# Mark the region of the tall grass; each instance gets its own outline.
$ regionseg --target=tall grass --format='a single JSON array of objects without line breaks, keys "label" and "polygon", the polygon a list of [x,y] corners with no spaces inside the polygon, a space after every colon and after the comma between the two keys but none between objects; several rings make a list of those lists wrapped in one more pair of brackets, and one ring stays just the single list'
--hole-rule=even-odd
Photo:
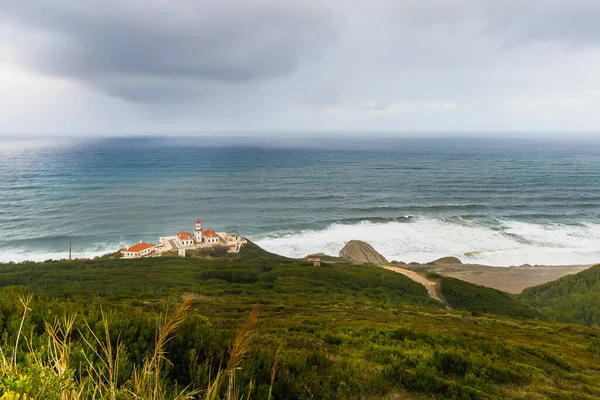
[{"label": "tall grass", "polygon": [[[85,344],[86,351],[82,351],[84,362],[77,377],[70,363],[73,350],[70,340],[73,333],[77,315],[66,316],[51,323],[45,322],[46,345],[35,348],[32,339],[26,338],[23,332],[31,309],[32,297],[19,298],[20,305],[23,310],[15,340],[9,357],[0,345],[0,399],[5,400],[53,399],[68,400],[93,399],[112,400],[165,400],[204,399],[249,400],[254,386],[251,381],[247,393],[242,393],[236,383],[236,372],[242,368],[242,363],[251,345],[258,312],[255,306],[231,343],[229,358],[225,367],[218,370],[213,380],[209,381],[206,388],[176,387],[165,384],[165,365],[169,363],[166,345],[172,340],[177,329],[182,325],[190,308],[192,297],[188,297],[170,314],[166,312],[158,316],[154,348],[141,365],[134,365],[131,377],[124,383],[119,383],[119,367],[123,353],[120,337],[114,343],[110,335],[108,319],[101,308],[102,332],[96,332],[84,317],[85,330],[77,332]],[[270,398],[279,356],[278,350],[271,376]],[[21,344],[23,339],[26,343],[26,349]]]},{"label": "tall grass", "polygon": [[[257,321],[257,315],[258,313],[257,306],[254,306],[248,318],[239,331],[232,343],[228,362],[225,369],[219,369],[214,380],[209,385],[206,396],[206,400],[214,400],[218,399],[218,395],[221,387],[226,379],[228,380],[226,399],[231,400],[240,398],[239,390],[235,387],[235,376],[236,370],[240,369],[241,364],[250,347],[251,341],[255,334],[253,329]],[[246,398],[251,396],[249,391]],[[251,383],[250,391],[253,385]]]},{"label": "tall grass", "polygon": [[[167,390],[164,386],[161,376],[163,363],[168,361],[166,357],[165,346],[172,338],[173,333],[184,321],[185,315],[189,310],[192,296],[189,296],[173,313],[169,318],[166,313],[159,319],[159,323],[157,329],[155,349],[151,356],[146,358],[141,368],[134,367],[133,375],[129,392],[133,399],[159,400],[165,398]],[[186,388],[172,396],[173,400],[190,399],[198,392]]]}]

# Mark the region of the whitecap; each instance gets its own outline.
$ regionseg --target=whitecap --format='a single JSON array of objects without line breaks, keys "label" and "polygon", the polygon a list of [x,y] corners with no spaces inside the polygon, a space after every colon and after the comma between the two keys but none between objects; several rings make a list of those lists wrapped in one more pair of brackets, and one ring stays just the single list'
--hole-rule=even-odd
[{"label": "whitecap", "polygon": [[347,241],[354,239],[366,241],[388,259],[409,262],[428,262],[444,256],[456,256],[465,262],[499,266],[505,266],[526,264],[555,265],[590,264],[600,262],[600,224],[589,224],[582,226],[577,226],[550,224],[546,225],[512,221],[501,221],[501,228],[476,222],[469,224],[452,220],[419,217],[411,223],[388,222],[384,223],[376,223],[365,221],[350,225],[337,223],[329,225],[326,229],[275,233],[264,236],[251,237],[260,246],[269,251],[291,257],[303,257],[310,253],[322,252],[336,256]]}]

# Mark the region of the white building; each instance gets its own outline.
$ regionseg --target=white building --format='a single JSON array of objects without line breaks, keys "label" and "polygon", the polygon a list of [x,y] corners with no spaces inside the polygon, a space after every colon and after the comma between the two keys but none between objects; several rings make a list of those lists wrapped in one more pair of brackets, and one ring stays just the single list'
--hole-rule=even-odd
[{"label": "white building", "polygon": [[177,234],[177,236],[176,241],[179,246],[192,246],[195,244],[194,237],[186,231],[182,231]]},{"label": "white building", "polygon": [[203,242],[201,243],[211,244],[215,245],[220,243],[220,238],[213,230],[207,229],[202,232],[202,238]]},{"label": "white building", "polygon": [[241,248],[247,241],[238,232],[216,232],[210,229],[202,229],[202,223],[200,219],[196,219],[193,235],[185,231],[180,231],[177,235],[168,237],[161,237],[159,243],[155,248],[158,254],[168,251],[178,251],[182,249],[196,249],[209,247],[222,246],[226,247],[229,253],[235,253],[239,252]]},{"label": "white building", "polygon": [[239,233],[235,232],[220,232],[217,233],[226,244],[229,253],[238,253],[243,245],[248,241],[242,237]]},{"label": "white building", "polygon": [[234,243],[236,242],[245,243],[246,241],[239,233],[235,232],[219,232],[218,235],[222,237],[226,242],[230,242]]},{"label": "white building", "polygon": [[125,248],[120,250],[122,254],[122,258],[139,258],[151,254],[156,245],[143,242],[141,242],[128,248]]},{"label": "white building", "polygon": [[237,253],[240,251],[241,247],[241,242],[237,242],[235,243],[230,243],[227,245],[227,249],[228,253]]}]

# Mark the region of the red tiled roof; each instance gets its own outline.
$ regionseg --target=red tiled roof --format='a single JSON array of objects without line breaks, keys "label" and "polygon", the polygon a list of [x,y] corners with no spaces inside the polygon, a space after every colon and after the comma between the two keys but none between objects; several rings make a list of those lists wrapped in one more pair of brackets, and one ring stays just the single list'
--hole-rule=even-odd
[{"label": "red tiled roof", "polygon": [[235,248],[238,246],[235,244],[230,244],[226,247],[229,249]]},{"label": "red tiled roof", "polygon": [[202,232],[203,236],[211,238],[219,237],[218,236],[213,230],[207,229]]},{"label": "red tiled roof", "polygon": [[142,242],[125,249],[122,249],[121,251],[137,253],[150,248],[154,247],[154,245],[148,243]]},{"label": "red tiled roof", "polygon": [[177,234],[177,236],[182,240],[190,240],[194,238],[186,231],[182,231]]}]

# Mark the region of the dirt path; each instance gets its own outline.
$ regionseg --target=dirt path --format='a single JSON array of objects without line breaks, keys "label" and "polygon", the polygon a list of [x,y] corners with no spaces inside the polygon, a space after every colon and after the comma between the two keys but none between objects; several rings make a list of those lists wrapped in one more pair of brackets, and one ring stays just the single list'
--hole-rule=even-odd
[{"label": "dirt path", "polygon": [[405,275],[405,276],[422,285],[426,288],[430,297],[443,303],[444,303],[435,288],[433,283],[427,280],[427,279],[413,271],[402,268],[382,265],[379,266],[382,268]]}]

